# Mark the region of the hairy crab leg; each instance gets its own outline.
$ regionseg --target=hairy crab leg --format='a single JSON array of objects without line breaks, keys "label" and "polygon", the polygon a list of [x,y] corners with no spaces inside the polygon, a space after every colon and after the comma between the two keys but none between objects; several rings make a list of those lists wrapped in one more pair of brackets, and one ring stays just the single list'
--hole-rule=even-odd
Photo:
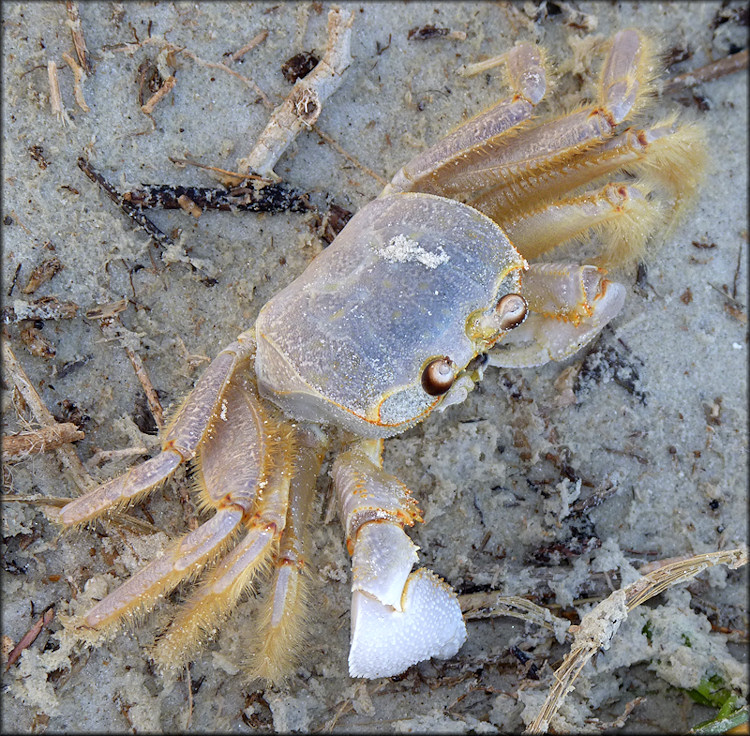
[{"label": "hairy crab leg", "polygon": [[442,181],[451,179],[456,171],[462,171],[484,155],[485,147],[494,147],[504,140],[507,133],[516,129],[530,118],[536,105],[542,100],[546,90],[546,78],[542,53],[534,44],[524,42],[513,47],[507,54],[506,69],[513,95],[502,100],[489,109],[462,124],[454,131],[415,157],[395,174],[392,180],[385,188],[381,196],[397,192],[414,191],[440,193]]},{"label": "hairy crab leg", "polygon": [[327,446],[327,438],[318,427],[298,428],[295,437],[295,450],[286,525],[280,549],[275,563],[276,571],[270,592],[264,604],[263,611],[253,636],[254,652],[248,669],[251,675],[273,682],[280,682],[298,661],[304,639],[303,625],[309,606],[309,573],[307,568],[308,520],[314,495],[316,481]]},{"label": "hairy crab leg", "polygon": [[504,335],[488,353],[488,364],[501,367],[521,367],[541,365],[552,360],[559,361],[571,355],[588,342],[623,308],[626,290],[621,284],[604,279],[605,270],[589,265],[580,266],[567,263],[531,264],[524,274],[522,289],[530,312],[522,324]]},{"label": "hairy crab leg", "polygon": [[191,654],[226,618],[259,573],[268,569],[286,524],[290,485],[293,473],[292,455],[295,442],[291,426],[276,419],[274,410],[268,411],[248,381],[241,386],[231,386],[226,395],[226,418],[211,434],[202,448],[196,479],[206,504],[220,503],[223,496],[236,494],[251,500],[243,522],[248,531],[240,543],[220,561],[180,609],[154,650],[153,658],[162,668],[172,669],[185,665]]},{"label": "hairy crab leg", "polygon": [[524,257],[531,260],[574,238],[580,237],[592,231],[599,233],[604,244],[603,252],[597,258],[597,263],[605,264],[614,263],[620,264],[639,256],[643,251],[648,240],[657,229],[664,216],[656,204],[647,198],[648,192],[635,185],[617,182],[608,184],[598,190],[587,192],[579,196],[547,205],[514,220],[504,220],[502,226],[515,246]]},{"label": "hairy crab leg", "polygon": [[240,506],[235,505],[218,510],[214,517],[194,531],[188,534],[95,605],[84,617],[73,619],[70,623],[75,633],[87,641],[95,641],[114,632],[115,626],[126,617],[137,612],[144,612],[153,607],[164,595],[181,581],[199,570],[224,550],[231,541],[240,525],[245,512]]},{"label": "hairy crab leg", "polygon": [[422,519],[407,487],[381,469],[382,440],[363,440],[337,458],[332,473],[339,503],[340,516],[347,534],[347,546],[352,557],[352,614],[349,668],[350,676],[372,678],[397,675],[410,666],[430,657],[448,658],[454,655],[466,639],[466,629],[455,593],[447,584],[432,572],[423,568],[410,572],[417,559],[417,548],[405,533],[404,527]]},{"label": "hairy crab leg", "polygon": [[261,509],[261,515],[255,520],[255,524],[240,541],[217,565],[201,583],[196,592],[182,605],[164,633],[157,642],[152,654],[153,661],[163,670],[175,670],[185,665],[194,653],[218,628],[231,612],[244,592],[251,587],[254,577],[269,566],[279,532],[272,523],[268,523]]},{"label": "hairy crab leg", "polygon": [[703,133],[698,125],[675,126],[674,121],[669,120],[643,130],[629,129],[620,134],[576,155],[572,160],[559,167],[550,167],[507,185],[503,182],[468,199],[469,203],[496,221],[501,223],[525,213],[529,208],[556,200],[562,195],[617,170],[625,168],[665,187],[680,205],[689,201],[701,180],[705,167],[706,153]]},{"label": "hairy crab leg", "polygon": [[145,612],[182,580],[196,573],[219,556],[229,545],[242,525],[252,526],[249,521],[258,515],[256,507],[263,508],[265,526],[273,538],[283,527],[286,511],[286,497],[284,487],[288,488],[289,468],[281,460],[290,442],[288,427],[273,420],[264,409],[248,380],[240,375],[224,390],[221,411],[203,443],[195,477],[205,506],[216,509],[216,514],[204,524],[167,550],[101,601],[73,626],[86,638],[95,638],[134,611]]},{"label": "hairy crab leg", "polygon": [[194,458],[213,421],[220,413],[222,396],[233,375],[249,363],[255,351],[254,332],[248,331],[219,353],[195,386],[167,429],[162,445],[162,452],[154,458],[107,482],[53,512],[55,520],[67,527],[81,524],[95,518],[104,512],[118,510],[150,492],[160,483],[168,478],[180,464]]},{"label": "hairy crab leg", "polygon": [[463,156],[464,165],[454,167],[433,193],[451,197],[468,196],[469,202],[478,201],[479,197],[467,194],[495,188],[498,196],[504,189],[523,190],[525,181],[547,169],[563,167],[579,153],[612,136],[615,127],[636,109],[647,88],[650,55],[646,41],[633,29],[619,32],[613,38],[610,52],[605,61],[600,82],[600,98],[597,103],[533,127],[525,127],[514,134],[511,146],[504,140],[483,143],[477,154]]},{"label": "hairy crab leg", "polygon": [[[298,429],[293,433],[273,432],[279,437],[275,447],[267,456],[267,465],[272,468],[253,508],[252,516],[245,521],[248,532],[238,545],[218,563],[180,610],[154,648],[153,659],[162,669],[175,669],[184,665],[204,640],[215,632],[256,578],[273,566],[276,572],[271,594],[264,603],[260,621],[251,640],[258,650],[248,669],[252,675],[277,683],[288,673],[298,654],[302,638],[301,624],[307,605],[307,577],[305,573],[305,531],[317,475],[326,446],[324,435],[318,428]],[[232,423],[233,433],[226,440],[240,449],[252,443],[251,438],[236,431],[241,428],[235,418]],[[202,451],[213,456],[217,450],[208,444]],[[205,481],[210,496],[214,478]],[[222,452],[224,461],[234,452]]]}]

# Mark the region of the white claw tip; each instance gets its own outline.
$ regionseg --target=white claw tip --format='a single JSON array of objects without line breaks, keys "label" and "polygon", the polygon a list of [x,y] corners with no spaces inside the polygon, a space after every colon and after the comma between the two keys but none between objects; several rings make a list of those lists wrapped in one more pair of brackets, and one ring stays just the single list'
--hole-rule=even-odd
[{"label": "white claw tip", "polygon": [[355,592],[352,599],[352,638],[349,659],[349,672],[352,677],[376,678],[397,675],[412,665],[431,657],[448,658],[455,655],[468,636],[455,592],[435,574],[423,567],[410,574],[406,584],[403,597],[403,611],[398,611],[359,591]]}]

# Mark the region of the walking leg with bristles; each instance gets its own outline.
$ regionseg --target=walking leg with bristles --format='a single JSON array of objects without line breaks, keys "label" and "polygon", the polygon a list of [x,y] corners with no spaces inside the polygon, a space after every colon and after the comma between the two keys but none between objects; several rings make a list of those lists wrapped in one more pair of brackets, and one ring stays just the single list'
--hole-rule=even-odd
[{"label": "walking leg with bristles", "polygon": [[235,373],[248,366],[255,352],[254,331],[250,330],[242,335],[233,343],[219,353],[193,389],[167,429],[162,445],[162,452],[152,459],[101,485],[57,510],[52,510],[50,514],[56,521],[69,528],[89,521],[106,512],[120,510],[152,491],[175,471],[179,465],[195,457],[203,441],[219,414],[224,391]]},{"label": "walking leg with bristles", "polygon": [[620,182],[608,184],[598,190],[587,192],[576,197],[543,206],[516,219],[503,221],[502,226],[515,246],[524,257],[530,260],[536,258],[573,239],[582,238],[592,232],[599,234],[603,248],[595,260],[597,265],[618,265],[632,260],[641,255],[648,240],[664,221],[664,215],[657,202],[649,200],[648,191],[643,191],[642,186]]},{"label": "walking leg with bristles", "polygon": [[161,553],[157,559],[140,570],[114,591],[108,595],[83,616],[70,621],[69,626],[83,639],[93,643],[114,634],[119,623],[135,614],[147,612],[162,598],[181,581],[192,576],[218,556],[230,544],[240,524],[245,511],[239,506],[233,505],[221,509],[207,522]]},{"label": "walking leg with bristles", "polygon": [[397,192],[416,191],[441,194],[445,180],[451,180],[458,174],[478,164],[488,151],[505,144],[508,135],[517,132],[531,117],[535,107],[542,99],[546,91],[546,78],[543,54],[533,43],[523,42],[518,44],[507,53],[506,72],[513,94],[482,113],[461,124],[458,128],[415,157],[399,170],[383,191],[382,196]]},{"label": "walking leg with bristles", "polygon": [[182,606],[155,648],[153,658],[164,669],[179,668],[189,661],[189,657],[231,612],[245,591],[250,588],[255,578],[269,568],[285,526],[289,496],[294,441],[291,426],[278,419],[277,412],[259,398],[248,378],[229,385],[225,394],[222,419],[211,432],[201,450],[194,477],[204,506],[216,505],[229,498],[242,498],[246,511],[242,521],[247,531],[243,538],[202,581],[199,587]]},{"label": "walking leg with bristles", "polygon": [[[101,601],[83,617],[72,623],[82,638],[95,639],[115,630],[117,623],[134,612],[145,612],[178,583],[194,575],[217,559],[228,547],[243,524],[251,529],[258,528],[260,539],[253,543],[264,549],[277,539],[284,527],[290,471],[283,458],[290,456],[290,430],[286,425],[275,420],[258,397],[248,378],[238,374],[222,393],[222,407],[218,418],[206,434],[197,462],[195,477],[204,506],[216,509],[216,514],[211,519],[170,548]],[[247,539],[226,559],[233,560],[246,551]],[[183,638],[191,635],[186,629],[182,634]]]},{"label": "walking leg with bristles", "polygon": [[678,213],[691,199],[703,177],[707,156],[703,130],[695,124],[676,127],[672,119],[646,129],[629,129],[618,135],[577,154],[563,165],[542,169],[522,179],[499,183],[496,187],[482,190],[466,197],[467,202],[501,224],[558,199],[559,197],[612,173],[625,170],[642,178],[650,190],[656,187],[664,189],[673,202],[673,214]]},{"label": "walking leg with bristles", "polygon": [[215,633],[220,625],[231,613],[245,592],[252,589],[255,580],[276,568],[272,593],[262,606],[261,623],[251,627],[249,649],[259,649],[261,657],[255,657],[249,667],[250,674],[278,683],[287,674],[296,654],[294,646],[299,644],[301,633],[298,619],[304,611],[305,582],[302,578],[304,531],[316,477],[323,455],[318,451],[325,446],[320,443],[311,448],[304,432],[289,433],[281,437],[277,447],[270,457],[271,472],[246,523],[248,532],[238,545],[218,563],[180,610],[154,648],[153,659],[163,669],[177,669],[187,663],[191,655],[204,641]]},{"label": "walking leg with bristles", "polygon": [[534,126],[525,126],[513,131],[512,141],[502,138],[484,141],[473,151],[462,152],[460,162],[446,169],[446,175],[426,186],[413,186],[412,191],[426,191],[448,197],[464,198],[468,203],[487,213],[494,208],[492,203],[474,204],[482,201],[482,193],[492,189],[496,197],[507,190],[506,198],[520,200],[534,196],[533,180],[544,172],[564,168],[578,155],[612,136],[617,125],[635,112],[648,89],[652,63],[649,45],[637,31],[630,29],[618,33],[613,37],[610,51],[604,63],[599,86],[599,100],[594,104]]},{"label": "walking leg with bristles", "polygon": [[309,599],[308,540],[308,519],[314,495],[317,476],[327,447],[327,439],[318,427],[298,428],[295,437],[295,450],[286,524],[281,546],[275,562],[275,573],[270,590],[264,601],[260,618],[253,632],[249,649],[253,652],[247,674],[277,683],[290,673],[299,660],[304,640],[303,624],[308,614]]}]

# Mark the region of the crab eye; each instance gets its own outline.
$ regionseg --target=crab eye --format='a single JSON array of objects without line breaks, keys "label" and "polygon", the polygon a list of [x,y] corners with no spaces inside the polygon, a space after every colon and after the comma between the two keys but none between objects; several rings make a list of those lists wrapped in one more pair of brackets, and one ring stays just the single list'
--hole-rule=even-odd
[{"label": "crab eye", "polygon": [[497,324],[500,330],[507,331],[519,326],[527,316],[528,305],[524,297],[519,294],[511,293],[504,296],[499,300],[495,308],[497,320]]},{"label": "crab eye", "polygon": [[424,369],[422,374],[421,381],[422,386],[426,393],[432,396],[440,396],[446,393],[451,387],[454,381],[453,362],[449,357],[445,356],[431,360]]}]

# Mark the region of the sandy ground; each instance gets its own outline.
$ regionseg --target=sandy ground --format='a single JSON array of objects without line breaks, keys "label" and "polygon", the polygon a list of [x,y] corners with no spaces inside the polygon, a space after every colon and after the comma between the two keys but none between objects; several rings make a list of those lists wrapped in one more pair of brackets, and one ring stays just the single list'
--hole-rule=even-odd
[{"label": "sandy ground", "polygon": [[[280,65],[296,52],[325,49],[328,4],[186,4],[80,3],[81,22],[94,70],[82,86],[89,113],[75,105],[72,74],[61,57],[74,51],[64,3],[3,3],[3,293],[5,305],[49,294],[81,305],[76,319],[44,322],[42,334],[57,350],[54,358],[33,357],[21,341],[19,324],[7,325],[5,335],[51,412],[62,416],[67,400],[86,418],[77,451],[84,462],[98,449],[155,448],[155,436],[143,434],[143,392],[122,347],[82,315],[93,306],[128,298],[123,335],[138,351],[165,407],[180,401],[206,364],[185,356],[211,356],[250,325],[265,300],[296,277],[323,246],[304,215],[205,214],[197,221],[182,212],[155,212],[152,219],[167,233],[180,229],[176,247],[160,252],[78,170],[75,159],[84,154],[120,188],[149,183],[213,185],[207,172],[169,162],[182,156],[232,170],[265,125],[269,112],[240,78],[182,55],[157,59],[163,37],[208,62],[223,62],[264,28],[269,37],[230,68],[252,79],[275,105],[289,93]],[[561,402],[560,372],[583,357],[533,370],[490,370],[468,400],[387,443],[386,466],[414,489],[426,519],[413,533],[425,563],[462,593],[493,590],[527,596],[575,619],[649,561],[739,546],[746,538],[747,71],[657,100],[651,120],[675,111],[706,126],[713,168],[694,208],[637,279],[635,267],[617,275],[629,289],[625,310],[603,334],[580,369],[575,406]],[[566,649],[540,630],[506,617],[468,623],[469,639],[454,660],[422,663],[395,680],[355,681],[346,675],[349,618],[348,561],[325,473],[314,511],[315,609],[305,661],[283,689],[243,680],[241,664],[255,601],[247,601],[190,668],[192,693],[184,680],[167,681],[155,674],[144,651],[169,615],[165,604],[139,628],[89,652],[63,635],[57,618],[4,676],[2,731],[319,731],[513,731],[530,722]],[[504,94],[500,70],[467,79],[457,67],[499,53],[521,37],[544,44],[566,73],[548,104],[569,105],[592,88],[599,41],[631,24],[651,33],[674,59],[669,75],[691,70],[743,48],[747,37],[739,3],[600,3],[529,3],[513,7],[504,3],[354,3],[353,63],[318,121],[319,129],[384,179],[425,145]],[[683,731],[714,712],[693,703],[684,690],[713,674],[738,693],[745,688],[745,577],[716,568],[690,584],[660,596],[625,622],[611,648],[588,667],[554,725],[559,730],[599,730],[636,697],[645,697],[626,721],[625,731]],[[37,505],[4,504],[3,529],[3,645],[16,643],[51,603],[57,614],[75,613],[148,560],[196,516],[181,475],[132,512],[165,532],[143,536],[113,523],[61,538]],[[378,181],[312,132],[301,134],[275,169],[290,184],[353,211],[380,192]],[[70,496],[76,489],[51,453],[5,468],[5,493]],[[138,68],[147,59],[172,67],[178,83],[148,119],[138,104]],[[34,267],[56,254],[65,268],[31,297],[20,293]],[[52,114],[46,66],[55,60],[69,126]],[[408,40],[408,31],[428,24],[466,35]],[[126,469],[132,455],[90,471],[102,480]],[[573,503],[609,489],[614,491],[596,508],[578,511]],[[3,406],[8,432],[18,427],[7,394]]]}]

